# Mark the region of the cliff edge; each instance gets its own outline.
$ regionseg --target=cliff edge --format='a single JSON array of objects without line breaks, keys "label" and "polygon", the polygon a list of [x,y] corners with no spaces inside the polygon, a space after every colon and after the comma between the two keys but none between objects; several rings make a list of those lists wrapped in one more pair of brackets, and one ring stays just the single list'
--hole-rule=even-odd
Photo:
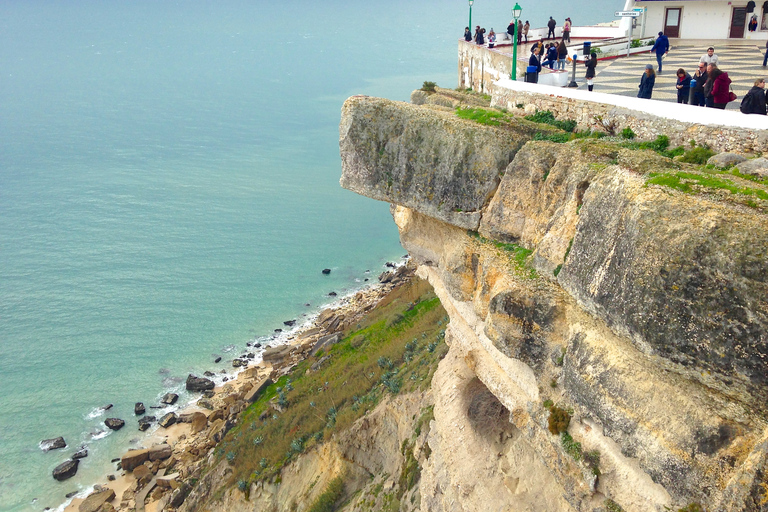
[{"label": "cliff edge", "polygon": [[471,118],[452,108],[462,101],[454,95],[420,106],[361,96],[349,98],[343,107],[340,134],[343,188],[390,203],[403,245],[418,264],[418,273],[432,284],[451,320],[445,338],[450,347],[433,380],[434,417],[427,441],[431,454],[422,466],[420,490],[421,510],[639,511],[666,510],[768,511],[768,433],[766,421],[768,390],[768,182],[765,178],[699,165],[611,137],[575,136],[504,111]]}]

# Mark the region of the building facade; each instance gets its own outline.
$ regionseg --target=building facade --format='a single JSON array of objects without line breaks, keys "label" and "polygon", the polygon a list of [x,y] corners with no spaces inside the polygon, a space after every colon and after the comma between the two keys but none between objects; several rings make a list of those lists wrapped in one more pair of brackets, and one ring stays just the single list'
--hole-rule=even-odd
[{"label": "building facade", "polygon": [[634,33],[640,36],[651,36],[661,31],[670,38],[693,39],[753,39],[757,42],[768,40],[768,0],[644,0],[631,2],[632,8],[642,8],[644,11],[638,22],[639,28]]}]

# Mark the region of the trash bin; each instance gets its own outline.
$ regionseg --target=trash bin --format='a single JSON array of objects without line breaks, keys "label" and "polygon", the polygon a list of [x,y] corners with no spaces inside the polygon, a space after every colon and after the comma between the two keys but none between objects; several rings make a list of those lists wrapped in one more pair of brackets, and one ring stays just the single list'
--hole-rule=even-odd
[{"label": "trash bin", "polygon": [[583,53],[582,53],[584,57],[585,58],[590,55],[591,51],[591,42],[587,41],[583,42]]},{"label": "trash bin", "polygon": [[538,83],[538,77],[537,66],[528,66],[526,70],[525,77],[525,82],[532,83]]}]

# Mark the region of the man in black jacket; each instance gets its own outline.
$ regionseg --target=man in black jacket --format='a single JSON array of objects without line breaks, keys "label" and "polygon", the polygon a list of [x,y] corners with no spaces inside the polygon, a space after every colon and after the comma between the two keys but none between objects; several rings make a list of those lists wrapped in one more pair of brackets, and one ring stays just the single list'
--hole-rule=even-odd
[{"label": "man in black jacket", "polygon": [[691,105],[706,106],[704,89],[703,89],[708,77],[706,64],[699,61],[697,70],[692,78],[696,81],[696,85],[693,89],[693,97]]},{"label": "man in black jacket", "polygon": [[549,20],[547,25],[549,30],[548,31],[547,39],[551,39],[550,38],[554,39],[555,37],[555,28],[557,24],[555,20],[550,16]]}]

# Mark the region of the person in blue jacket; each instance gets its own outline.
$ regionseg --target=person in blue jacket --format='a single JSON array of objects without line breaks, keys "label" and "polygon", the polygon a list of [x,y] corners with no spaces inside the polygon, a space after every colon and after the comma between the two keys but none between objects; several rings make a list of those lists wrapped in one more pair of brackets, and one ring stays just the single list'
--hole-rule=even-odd
[{"label": "person in blue jacket", "polygon": [[655,51],[658,65],[658,73],[662,75],[662,60],[664,55],[668,53],[669,49],[669,38],[660,31],[656,40],[651,50],[652,52]]},{"label": "person in blue jacket", "polygon": [[651,99],[652,93],[653,88],[655,84],[655,75],[652,64],[647,64],[645,71],[642,76],[637,97],[640,98]]}]

